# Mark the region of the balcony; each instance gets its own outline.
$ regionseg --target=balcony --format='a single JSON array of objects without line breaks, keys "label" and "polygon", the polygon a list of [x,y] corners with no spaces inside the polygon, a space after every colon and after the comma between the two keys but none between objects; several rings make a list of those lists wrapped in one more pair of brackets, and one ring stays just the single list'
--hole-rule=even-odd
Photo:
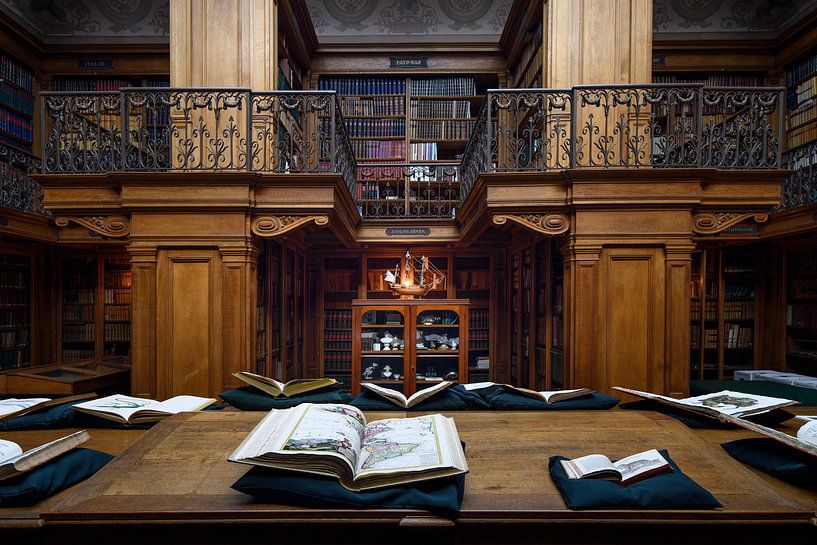
[{"label": "balcony", "polygon": [[783,183],[780,210],[816,204],[817,200],[817,142],[794,149],[785,153],[783,157],[783,166],[794,171],[791,177]]},{"label": "balcony", "polygon": [[43,206],[43,192],[41,186],[29,176],[39,169],[39,159],[25,152],[14,149],[4,144],[0,143],[0,202],[0,206],[22,212],[43,215],[48,215]]}]

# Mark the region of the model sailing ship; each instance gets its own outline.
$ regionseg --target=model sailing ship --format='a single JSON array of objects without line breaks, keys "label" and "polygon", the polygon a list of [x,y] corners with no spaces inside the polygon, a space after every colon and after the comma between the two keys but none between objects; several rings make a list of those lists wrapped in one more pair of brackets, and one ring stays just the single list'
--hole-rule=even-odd
[{"label": "model sailing ship", "polygon": [[392,291],[397,295],[415,297],[422,297],[435,288],[444,284],[445,276],[441,271],[432,265],[427,257],[423,255],[420,259],[414,258],[407,250],[404,262],[404,273],[402,277],[400,264],[397,264],[394,271],[386,271],[384,276]]}]

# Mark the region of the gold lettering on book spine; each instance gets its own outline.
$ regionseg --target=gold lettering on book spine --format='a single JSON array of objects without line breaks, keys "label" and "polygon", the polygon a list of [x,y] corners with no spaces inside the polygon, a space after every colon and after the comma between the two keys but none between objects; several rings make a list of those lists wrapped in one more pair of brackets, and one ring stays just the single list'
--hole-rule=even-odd
[{"label": "gold lettering on book spine", "polygon": [[59,227],[66,228],[71,222],[105,236],[110,237],[127,237],[130,233],[130,226],[129,219],[124,216],[88,216],[84,217],[64,216],[58,216],[55,220],[55,224]]},{"label": "gold lettering on book spine", "polygon": [[312,222],[319,226],[323,226],[328,224],[329,220],[328,216],[322,215],[314,215],[310,216],[261,216],[254,219],[252,223],[251,229],[254,234],[263,237],[275,237],[296,229]]},{"label": "gold lettering on book spine", "polygon": [[495,225],[503,225],[510,221],[514,222],[526,228],[536,232],[548,235],[558,235],[564,233],[569,230],[570,225],[570,221],[568,216],[564,214],[504,214],[502,215],[494,215],[492,220]]},{"label": "gold lettering on book spine", "polygon": [[746,213],[737,213],[733,212],[727,213],[716,213],[707,212],[696,214],[693,218],[693,224],[692,228],[695,233],[707,235],[719,233],[731,227],[751,218],[758,223],[765,223],[769,217],[769,213],[758,213],[754,212]]}]

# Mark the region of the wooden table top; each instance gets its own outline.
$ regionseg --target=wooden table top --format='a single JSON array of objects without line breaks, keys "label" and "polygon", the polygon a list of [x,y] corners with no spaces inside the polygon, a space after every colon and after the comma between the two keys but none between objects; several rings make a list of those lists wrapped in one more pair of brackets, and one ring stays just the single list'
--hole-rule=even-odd
[{"label": "wooden table top", "polygon": [[[227,462],[227,457],[264,414],[259,412],[212,411],[179,415],[161,422],[91,479],[73,488],[41,513],[46,525],[121,524],[258,524],[343,523],[448,526],[562,523],[567,524],[626,524],[809,525],[815,517],[813,508],[783,494],[714,445],[676,421],[659,414],[630,411],[476,412],[449,413],[456,421],[470,467],[462,510],[455,523],[420,511],[389,509],[367,510],[341,509],[313,509],[258,503],[229,487],[250,467]],[[559,454],[571,457],[601,452],[615,459],[651,448],[665,448],[681,469],[710,492],[725,506],[719,510],[617,510],[569,511],[547,472],[548,456]],[[368,413],[370,420],[404,413]]]}]

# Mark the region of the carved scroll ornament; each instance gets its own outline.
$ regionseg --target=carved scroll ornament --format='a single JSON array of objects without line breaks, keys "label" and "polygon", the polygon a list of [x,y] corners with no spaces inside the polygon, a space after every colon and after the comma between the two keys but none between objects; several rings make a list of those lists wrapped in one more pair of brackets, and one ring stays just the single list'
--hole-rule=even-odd
[{"label": "carved scroll ornament", "polygon": [[751,218],[758,223],[765,223],[769,217],[769,213],[758,213],[754,212],[746,213],[737,213],[733,212],[725,213],[716,213],[707,212],[696,214],[693,218],[693,224],[692,228],[695,233],[706,235],[717,234],[733,226]]},{"label": "carved scroll ornament", "polygon": [[55,220],[56,225],[63,228],[67,227],[71,222],[105,236],[117,238],[122,237],[127,237],[130,233],[130,226],[129,219],[124,216],[87,216],[83,217],[65,216],[58,216]]},{"label": "carved scroll ornament", "polygon": [[570,225],[570,221],[568,216],[564,214],[505,214],[492,216],[494,225],[503,225],[510,221],[517,223],[522,226],[536,232],[548,235],[558,235],[568,231]]},{"label": "carved scroll ornament", "polygon": [[251,229],[254,234],[263,237],[275,237],[296,229],[312,222],[319,226],[327,225],[329,221],[328,216],[322,215],[312,215],[310,216],[261,216],[254,219],[252,223]]}]

